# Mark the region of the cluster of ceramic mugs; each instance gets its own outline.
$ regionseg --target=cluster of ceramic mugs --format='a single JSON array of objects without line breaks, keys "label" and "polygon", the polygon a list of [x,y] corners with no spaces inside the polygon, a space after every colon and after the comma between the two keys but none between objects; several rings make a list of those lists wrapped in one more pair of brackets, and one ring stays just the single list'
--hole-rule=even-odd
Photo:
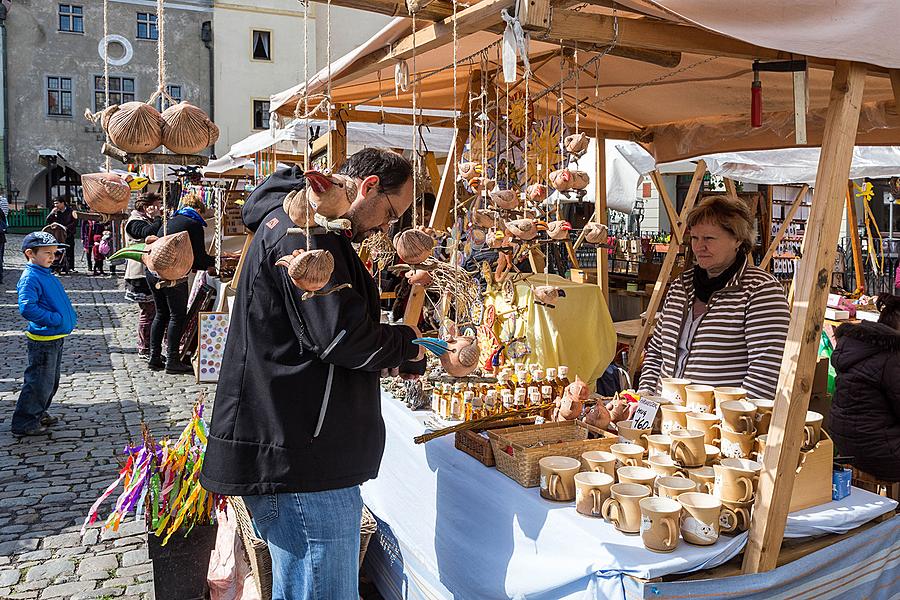
[{"label": "cluster of ceramic mugs", "polygon": [[[716,543],[721,532],[734,533],[748,530],[750,522],[773,403],[765,400],[748,400],[742,388],[712,388],[682,380],[668,380],[669,386],[678,381],[678,397],[653,398],[662,404],[656,434],[650,429],[634,429],[632,420],[616,423],[620,442],[611,445],[609,451],[588,451],[578,459],[560,456],[545,457],[540,460],[540,495],[547,499],[564,502],[575,501],[576,510],[583,515],[604,518],[625,534],[640,534],[645,547],[655,552],[672,552],[682,538],[690,544],[709,545]],[[823,415],[809,412],[803,449],[814,447],[819,440]]]}]

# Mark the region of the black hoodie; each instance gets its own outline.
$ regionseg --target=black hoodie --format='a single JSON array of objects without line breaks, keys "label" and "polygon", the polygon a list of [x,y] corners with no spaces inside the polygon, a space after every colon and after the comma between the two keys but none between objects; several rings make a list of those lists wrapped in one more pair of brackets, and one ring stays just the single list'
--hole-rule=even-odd
[{"label": "black hoodie", "polygon": [[327,249],[335,258],[335,269],[327,287],[349,282],[353,287],[323,297],[301,300],[302,292],[291,283],[285,268],[274,265],[277,259],[307,246],[305,236],[285,234],[292,225],[281,206],[288,191],[304,188],[303,172],[295,167],[274,172],[250,195],[242,210],[243,223],[255,234],[244,259],[217,388],[201,482],[207,490],[228,495],[254,495],[291,492],[313,492],[352,486],[376,477],[383,452],[385,435],[380,406],[379,371],[399,366],[419,354],[411,327],[381,324],[377,287],[345,235],[329,234],[312,236],[311,249]]},{"label": "black hoodie", "polygon": [[830,432],[841,454],[854,457],[853,465],[879,478],[892,481],[900,481],[900,332],[886,325],[864,321],[858,324],[843,324],[836,330],[837,344],[830,361],[837,372],[835,390],[830,415]]}]

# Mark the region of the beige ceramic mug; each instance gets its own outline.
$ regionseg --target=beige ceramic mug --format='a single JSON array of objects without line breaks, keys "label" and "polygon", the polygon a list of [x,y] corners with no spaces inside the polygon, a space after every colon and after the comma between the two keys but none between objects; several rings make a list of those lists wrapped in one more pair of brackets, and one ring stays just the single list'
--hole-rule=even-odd
[{"label": "beige ceramic mug", "polygon": [[647,463],[650,469],[654,471],[659,477],[676,476],[674,475],[686,476],[685,470],[678,464],[668,455],[652,456],[648,458]]},{"label": "beige ceramic mug", "polygon": [[757,409],[755,420],[756,429],[758,435],[766,435],[769,429],[774,408],[774,401],[765,399],[750,399],[750,401],[756,405]]},{"label": "beige ceramic mug", "polygon": [[720,439],[721,421],[720,417],[713,413],[703,413],[691,412],[686,414],[687,429],[703,431],[705,435],[705,443],[714,445],[718,444]]},{"label": "beige ceramic mug", "polygon": [[598,472],[581,472],[574,476],[576,491],[575,500],[577,512],[587,516],[600,517],[603,503],[610,495],[610,488],[615,482],[614,478],[606,473]]},{"label": "beige ceramic mug", "polygon": [[616,423],[616,427],[619,435],[618,443],[630,443],[642,446],[646,452],[648,446],[647,438],[651,433],[651,429],[636,429],[632,427],[633,420],[625,420]]},{"label": "beige ceramic mug", "polygon": [[714,392],[716,407],[716,413],[721,417],[720,406],[721,402],[725,401],[740,400],[746,399],[748,392],[744,388],[738,387],[714,387]]},{"label": "beige ceramic mug", "polygon": [[737,517],[731,509],[724,507],[721,500],[712,495],[698,492],[688,492],[678,496],[678,501],[683,507],[680,527],[682,536],[686,542],[697,545],[713,545],[718,539],[720,531],[731,532],[735,531],[738,525]]},{"label": "beige ceramic mug", "polygon": [[718,463],[721,457],[721,453],[720,448],[714,445],[709,444],[705,444],[706,456],[706,461],[705,463],[708,467]]},{"label": "beige ceramic mug", "polygon": [[733,533],[737,533],[749,531],[752,513],[753,501],[743,502],[734,502],[722,500],[723,506],[729,509],[735,514],[737,522],[736,527]]},{"label": "beige ceramic mug", "polygon": [[720,464],[714,466],[715,477],[713,489],[713,495],[724,501],[744,502],[753,501],[755,490],[753,479],[741,471]]},{"label": "beige ceramic mug", "polygon": [[706,461],[705,435],[702,431],[683,429],[671,431],[672,443],[670,449],[670,458],[683,467],[697,467],[705,465]]},{"label": "beige ceramic mug", "polygon": [[648,457],[650,458],[661,455],[668,456],[671,444],[671,440],[670,436],[662,434],[652,434],[647,437],[648,447]]},{"label": "beige ceramic mug", "polygon": [[687,413],[691,412],[687,407],[673,404],[660,407],[662,413],[661,430],[662,434],[669,434],[674,430],[687,428],[687,421],[686,417]]},{"label": "beige ceramic mug", "polygon": [[812,411],[807,411],[804,433],[804,439],[803,450],[812,450],[818,443],[821,436],[821,429],[824,418],[822,414]]},{"label": "beige ceramic mug", "polygon": [[722,430],[722,436],[720,448],[722,458],[749,458],[754,449],[755,435],[751,433],[740,433],[726,429]]},{"label": "beige ceramic mug", "polygon": [[644,448],[638,445],[629,443],[618,443],[610,445],[610,450],[618,460],[619,466],[641,466],[644,452]]},{"label": "beige ceramic mug", "polygon": [[605,451],[595,450],[583,453],[581,456],[585,471],[602,472],[614,477],[615,473],[617,457],[613,453]]},{"label": "beige ceramic mug", "polygon": [[752,453],[752,457],[757,463],[762,463],[764,459],[764,454],[765,446],[767,442],[767,434],[762,435],[758,435],[754,442],[754,452]]},{"label": "beige ceramic mug", "polygon": [[678,499],[676,498],[683,493],[696,491],[698,486],[696,482],[684,477],[676,476],[666,476],[664,477],[658,477],[656,483],[658,496],[673,499]]},{"label": "beige ceramic mug", "polygon": [[661,396],[666,399],[677,405],[684,405],[686,398],[686,386],[691,384],[691,380],[680,378],[661,378],[660,382],[662,387]]},{"label": "beige ceramic mug", "polygon": [[656,472],[649,468],[637,466],[625,466],[617,469],[617,478],[620,483],[627,483],[645,485],[652,494],[653,488],[657,476]]},{"label": "beige ceramic mug", "polygon": [[577,459],[560,456],[549,456],[538,460],[541,474],[540,481],[540,495],[547,499],[557,501],[572,501],[575,497],[575,488],[574,475],[580,471],[581,463]]},{"label": "beige ceramic mug", "polygon": [[637,484],[625,483],[612,484],[610,491],[612,496],[603,502],[602,509],[603,518],[614,524],[617,529],[625,533],[635,534],[639,533],[641,525],[641,515],[639,503],[641,499],[649,497],[650,493],[646,486]]},{"label": "beige ceramic mug", "polygon": [[705,466],[703,467],[695,468],[686,470],[689,478],[696,483],[698,491],[706,493],[712,493],[715,479],[715,472],[713,467]]},{"label": "beige ceramic mug", "polygon": [[[642,396],[641,399],[653,402],[661,406],[659,407],[673,405],[671,401],[660,396]],[[655,432],[661,431],[662,417],[662,411],[658,410],[651,428]]]},{"label": "beige ceramic mug", "polygon": [[694,412],[699,413],[714,413],[715,409],[715,402],[714,387],[707,385],[694,384],[686,386],[686,400],[685,405]]},{"label": "beige ceramic mug", "polygon": [[679,538],[680,515],[682,508],[678,502],[669,498],[649,497],[640,500],[639,505],[641,513],[641,522],[640,529],[642,541],[647,549],[657,552],[671,552],[676,548]]},{"label": "beige ceramic mug", "polygon": [[722,425],[723,429],[729,429],[733,431],[744,433],[755,433],[755,429],[757,408],[755,404],[746,400],[731,400],[721,402],[719,407],[722,413]]}]

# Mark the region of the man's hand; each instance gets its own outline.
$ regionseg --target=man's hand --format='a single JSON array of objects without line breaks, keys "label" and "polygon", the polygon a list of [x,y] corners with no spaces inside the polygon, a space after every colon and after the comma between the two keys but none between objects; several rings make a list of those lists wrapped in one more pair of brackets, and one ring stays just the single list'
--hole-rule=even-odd
[{"label": "man's hand", "polygon": [[[418,347],[419,351],[415,359],[412,359],[414,362],[424,360],[426,355],[424,346],[419,345]],[[423,336],[417,326],[411,325],[405,325],[412,329],[415,333],[415,338],[419,338]]]},{"label": "man's hand", "polygon": [[381,378],[394,377],[399,375],[399,368],[387,368],[381,370]]}]

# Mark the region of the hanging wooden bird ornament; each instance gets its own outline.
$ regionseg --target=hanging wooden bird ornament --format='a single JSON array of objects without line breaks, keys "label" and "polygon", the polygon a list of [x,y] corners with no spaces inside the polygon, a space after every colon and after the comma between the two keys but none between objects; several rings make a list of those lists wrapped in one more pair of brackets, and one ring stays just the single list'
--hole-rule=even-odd
[{"label": "hanging wooden bird ornament", "polygon": [[505,210],[512,210],[518,207],[520,202],[519,195],[515,190],[498,190],[490,193],[490,199],[492,204],[496,207]]},{"label": "hanging wooden bird ornament", "polygon": [[120,213],[126,210],[130,199],[131,187],[121,175],[115,173],[105,172],[103,173],[90,173],[82,175],[82,184],[84,200],[90,209],[105,215]]},{"label": "hanging wooden bird ornament", "polygon": [[535,303],[554,309],[559,298],[567,296],[565,290],[556,286],[544,285],[542,286],[538,286],[533,289],[533,292]]},{"label": "hanging wooden bird ornament", "polygon": [[436,338],[416,338],[413,343],[421,345],[434,354],[439,357],[442,366],[449,375],[456,377],[464,377],[470,375],[477,367],[480,353],[477,338],[473,336],[449,336],[447,340]]},{"label": "hanging wooden bird ornament", "polygon": [[476,193],[489,192],[495,188],[497,181],[494,179],[479,176],[474,178],[470,181],[470,185]]},{"label": "hanging wooden bird ornament", "polygon": [[591,140],[584,132],[580,132],[564,137],[564,148],[570,153],[579,156],[583,154],[587,149]]},{"label": "hanging wooden bird ornament", "polygon": [[475,162],[464,162],[459,165],[458,170],[460,176],[467,181],[471,181],[480,175],[482,171],[481,165]]},{"label": "hanging wooden bird ornament", "polygon": [[170,282],[177,281],[187,276],[193,264],[194,257],[189,235],[185,231],[159,237],[151,236],[147,238],[148,242],[135,244],[121,249],[109,257],[110,260],[127,259],[143,262],[151,272],[155,273],[162,282]]},{"label": "hanging wooden bird ornament", "polygon": [[565,168],[550,173],[549,177],[551,185],[557,190],[563,192],[571,190],[578,190],[585,189],[591,180],[587,172]]},{"label": "hanging wooden bird ornament", "polygon": [[548,194],[547,187],[543,184],[539,183],[535,183],[528,186],[526,190],[526,197],[529,201],[536,202],[541,202],[547,198]]},{"label": "hanging wooden bird ornament", "polygon": [[549,238],[553,240],[564,240],[568,238],[569,232],[572,228],[571,224],[567,221],[562,220],[558,220],[547,223],[547,233]]},{"label": "hanging wooden bird ornament", "polygon": [[345,215],[348,211],[357,194],[357,186],[351,178],[345,175],[325,173],[312,170],[304,173],[306,184],[306,197],[316,213],[328,219],[336,219]]},{"label": "hanging wooden bird ornament", "polygon": [[607,234],[608,230],[606,226],[592,221],[592,222],[587,223],[584,229],[584,240],[589,243],[595,245],[607,242]]},{"label": "hanging wooden bird ornament", "polygon": [[295,286],[304,291],[303,300],[308,299],[324,288],[330,279],[334,268],[334,258],[328,250],[306,250],[298,249],[276,261],[275,265],[286,268],[291,281]]},{"label": "hanging wooden bird ornament", "polygon": [[432,255],[435,244],[434,238],[427,233],[419,229],[408,229],[397,234],[393,240],[393,244],[397,251],[398,257],[404,262],[411,265],[421,264]]},{"label": "hanging wooden bird ornament", "polygon": [[530,241],[536,238],[539,232],[546,229],[546,225],[542,222],[531,219],[517,219],[506,222],[506,227],[511,236],[522,241]]}]

